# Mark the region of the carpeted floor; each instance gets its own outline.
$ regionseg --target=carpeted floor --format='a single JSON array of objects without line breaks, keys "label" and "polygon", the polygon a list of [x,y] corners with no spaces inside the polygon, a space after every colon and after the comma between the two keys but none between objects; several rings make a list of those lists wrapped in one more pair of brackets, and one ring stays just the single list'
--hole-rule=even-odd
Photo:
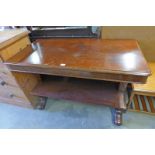
[{"label": "carpeted floor", "polygon": [[151,115],[143,113],[133,112],[127,111],[123,116],[124,120],[122,126],[116,126],[112,123],[111,110],[109,107],[98,105],[94,105],[84,104],[73,102],[62,100],[53,100],[49,99],[47,103],[45,110],[38,110],[28,109],[7,104],[1,103],[0,106],[0,128],[31,128],[29,129],[36,128],[42,129],[45,128],[50,129],[54,128],[69,129],[100,129],[127,128],[155,128],[155,115]]}]

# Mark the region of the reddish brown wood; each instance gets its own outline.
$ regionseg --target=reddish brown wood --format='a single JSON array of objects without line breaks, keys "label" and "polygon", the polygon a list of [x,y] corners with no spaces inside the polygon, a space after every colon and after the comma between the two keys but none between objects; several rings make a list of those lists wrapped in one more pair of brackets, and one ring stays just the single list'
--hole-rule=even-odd
[{"label": "reddish brown wood", "polygon": [[[122,110],[126,110],[126,105],[125,96],[127,83],[145,83],[148,77],[151,73],[146,61],[137,43],[137,41],[133,40],[113,40],[91,39],[53,39],[45,40],[41,39],[36,41],[36,48],[30,48],[30,46],[23,50],[23,54],[19,53],[6,62],[5,63],[10,70],[20,72],[43,74],[63,76],[67,77],[71,77],[91,79],[96,79],[98,80],[93,80],[75,79],[75,78],[62,81],[52,80],[48,81],[46,80],[39,84],[32,92],[33,95],[44,97],[60,98],[65,99],[69,99],[84,102],[103,104],[116,108],[115,124],[120,125],[122,121]],[[108,83],[101,81],[96,81],[99,80],[114,81]],[[121,83],[120,86],[117,84]]]},{"label": "reddish brown wood", "polygon": [[46,80],[41,83],[34,88],[31,93],[33,95],[50,97],[51,98],[56,98],[79,101],[81,102],[97,104],[102,104],[114,107],[115,108],[126,109],[126,104],[124,101],[124,93],[126,92],[119,92],[117,88],[117,83],[100,81],[94,80],[88,80],[72,78],[69,78],[67,82],[66,78],[64,81],[62,78],[55,79],[50,78],[50,81]]},{"label": "reddish brown wood", "polygon": [[145,59],[144,58],[140,49],[136,41],[134,40],[112,40],[90,39],[55,39],[43,40],[37,40],[37,50],[36,50],[23,60],[19,61],[18,54],[14,59],[13,57],[14,61],[8,60],[6,63],[12,70],[17,71],[39,73],[53,75],[61,75],[65,76],[86,78],[107,80],[114,81],[126,82],[135,83],[135,82],[140,83],[145,83],[146,79],[150,74],[150,70]]}]

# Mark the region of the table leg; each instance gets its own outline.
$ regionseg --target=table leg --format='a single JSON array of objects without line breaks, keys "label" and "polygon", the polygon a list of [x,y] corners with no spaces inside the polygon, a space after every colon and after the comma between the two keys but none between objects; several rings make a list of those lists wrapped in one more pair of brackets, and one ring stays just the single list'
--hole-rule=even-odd
[{"label": "table leg", "polygon": [[132,84],[131,83],[128,93],[129,91],[129,95],[127,96],[129,96],[129,100],[127,106],[127,108],[129,108],[132,102],[133,98],[135,94],[133,90],[134,89]]},{"label": "table leg", "polygon": [[122,117],[123,111],[119,109],[114,109],[113,119],[114,123],[114,124],[119,126],[122,125]]},{"label": "table leg", "polygon": [[[125,95],[124,97],[124,101],[123,105],[124,106],[120,105],[120,109],[118,108],[113,109],[113,120],[114,124],[119,126],[122,125],[122,117],[123,113],[126,109],[126,104]],[[120,83],[119,86],[118,90],[121,92],[125,92],[127,89],[127,87],[128,83]],[[121,109],[122,108],[124,109]]]},{"label": "table leg", "polygon": [[48,97],[39,97],[39,103],[37,107],[37,109],[43,110],[44,109],[45,109],[47,98]]}]

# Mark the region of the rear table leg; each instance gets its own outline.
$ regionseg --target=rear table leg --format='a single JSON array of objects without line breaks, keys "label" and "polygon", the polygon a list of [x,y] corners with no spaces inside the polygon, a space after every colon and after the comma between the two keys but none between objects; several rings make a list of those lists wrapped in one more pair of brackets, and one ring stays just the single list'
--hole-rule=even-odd
[{"label": "rear table leg", "polygon": [[39,103],[37,107],[37,109],[43,110],[44,109],[45,109],[47,98],[48,97],[39,97]]}]

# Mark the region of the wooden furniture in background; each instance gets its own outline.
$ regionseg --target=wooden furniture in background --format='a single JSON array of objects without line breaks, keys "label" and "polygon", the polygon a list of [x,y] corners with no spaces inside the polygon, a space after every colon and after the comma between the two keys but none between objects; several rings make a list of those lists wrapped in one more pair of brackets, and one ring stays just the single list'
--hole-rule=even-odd
[{"label": "wooden furniture in background", "polygon": [[145,57],[148,62],[155,62],[155,26],[102,26],[101,38],[104,39],[133,39],[137,40]]},{"label": "wooden furniture in background", "polygon": [[30,41],[28,35],[28,31],[23,29],[19,29],[17,30],[7,30],[0,32],[0,101],[3,102],[9,103],[31,108],[35,106],[37,102],[38,98],[29,94],[29,92],[33,89],[40,79],[39,75],[30,74],[26,74],[17,72],[13,72],[3,63],[21,51],[29,45],[30,45]]},{"label": "wooden furniture in background", "polygon": [[122,112],[126,110],[128,101],[126,96],[128,95],[127,87],[129,84],[138,83],[146,83],[147,78],[150,74],[150,70],[144,57],[139,47],[137,42],[134,40],[112,40],[90,39],[50,39],[48,40],[40,39],[33,44],[28,46],[24,49],[8,59],[3,63],[13,72],[20,72],[20,73],[41,75],[41,82],[37,84],[31,92],[32,95],[39,96],[43,102],[49,97],[66,99],[75,100],[83,102],[102,104],[108,105],[115,109],[114,122],[119,126],[122,122]]},{"label": "wooden furniture in background", "polygon": [[142,95],[135,94],[131,103],[129,107],[129,109],[131,109],[133,111],[140,112],[144,112],[146,113],[155,115],[155,98],[154,96],[150,96]]},{"label": "wooden furniture in background", "polygon": [[133,90],[134,92],[133,93],[141,95],[151,96],[155,96],[155,63],[151,62],[149,63],[148,63],[152,73],[152,75],[148,77],[146,84],[134,84],[133,86]]},{"label": "wooden furniture in background", "polygon": [[[133,89],[132,94],[131,92],[131,97],[136,96],[134,95],[139,95],[146,96],[151,103],[150,106],[151,104],[153,110],[155,107],[154,107],[152,102],[151,102],[149,97],[155,97],[155,63],[153,62],[149,62],[151,63],[148,63],[152,73],[151,77],[150,75],[149,78],[148,77],[147,82],[144,84],[134,84],[132,85]],[[130,106],[131,101],[129,104]]]}]

